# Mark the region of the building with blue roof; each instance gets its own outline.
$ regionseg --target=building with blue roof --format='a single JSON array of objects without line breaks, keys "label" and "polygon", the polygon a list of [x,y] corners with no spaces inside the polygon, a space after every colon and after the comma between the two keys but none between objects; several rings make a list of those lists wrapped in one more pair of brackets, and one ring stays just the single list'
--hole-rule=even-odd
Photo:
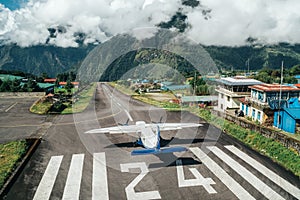
[{"label": "building with blue roof", "polygon": [[161,90],[167,91],[171,91],[184,90],[190,90],[191,88],[191,86],[189,85],[166,85],[168,86],[163,86],[162,85]]},{"label": "building with blue roof", "polygon": [[[258,85],[248,86],[251,90],[251,96],[245,98],[241,100],[240,108],[244,113],[244,115],[250,117],[253,121],[257,121],[260,123],[270,126],[272,126],[274,122],[273,120],[274,116],[274,110],[284,107],[287,101],[292,98],[296,98],[296,99],[300,98],[300,89],[292,85],[268,84],[262,84]],[[281,98],[281,106],[279,106],[279,98]]]},{"label": "building with blue roof", "polygon": [[294,76],[297,80],[297,83],[300,84],[300,75],[296,75]]},{"label": "building with blue roof", "polygon": [[295,134],[296,132],[300,133],[300,106],[298,98],[292,98],[288,100],[284,107],[274,112],[274,126],[285,131],[289,133]]},{"label": "building with blue roof", "polygon": [[3,81],[10,80],[11,81],[16,80],[20,80],[24,78],[25,77],[18,76],[7,74],[0,74],[0,79]]}]

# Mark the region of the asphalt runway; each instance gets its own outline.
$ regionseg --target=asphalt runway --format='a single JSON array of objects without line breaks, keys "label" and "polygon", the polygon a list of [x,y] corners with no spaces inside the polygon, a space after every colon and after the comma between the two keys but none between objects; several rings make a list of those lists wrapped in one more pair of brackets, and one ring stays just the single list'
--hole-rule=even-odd
[{"label": "asphalt runway", "polygon": [[29,110],[30,106],[39,98],[37,97],[9,97],[5,98],[1,97],[0,100],[0,143],[11,141],[18,139],[24,139],[32,137],[44,126],[49,126],[49,123],[47,123],[47,116],[38,115],[30,113]]},{"label": "asphalt runway", "polygon": [[[252,150],[192,114],[185,112],[168,112],[140,102],[118,92],[106,84],[99,83],[94,99],[87,110],[80,114],[51,117],[51,123],[43,136],[43,140],[21,174],[8,193],[6,199],[16,200],[33,199],[114,199],[295,199],[300,198],[300,179],[267,158]],[[101,127],[114,126],[118,124],[132,124],[142,120],[148,123],[181,122],[203,123],[202,127],[162,132],[161,147],[174,146],[184,146],[188,148],[188,152],[156,155],[131,156],[130,152],[134,149],[141,149],[134,146],[135,136],[124,134],[109,135],[105,134],[84,134],[89,130]],[[41,117],[34,123],[39,124],[44,124],[45,118]]]}]

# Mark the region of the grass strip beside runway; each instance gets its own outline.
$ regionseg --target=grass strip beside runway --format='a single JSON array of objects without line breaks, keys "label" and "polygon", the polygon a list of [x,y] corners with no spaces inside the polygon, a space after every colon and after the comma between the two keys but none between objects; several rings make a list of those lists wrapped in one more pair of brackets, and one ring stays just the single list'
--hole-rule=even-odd
[{"label": "grass strip beside runway", "polygon": [[28,146],[26,141],[24,140],[20,140],[22,141],[15,141],[4,144],[0,144],[0,188],[2,188],[4,183],[13,172],[17,165],[17,164],[22,158],[25,153]]},{"label": "grass strip beside runway", "polygon": [[67,114],[78,113],[82,112],[86,109],[90,102],[93,96],[97,86],[97,83],[92,83],[85,89],[79,93],[78,97],[78,101],[72,104],[74,105],[69,104],[68,103],[67,108],[62,111],[61,114]]},{"label": "grass strip beside runway", "polygon": [[247,129],[241,127],[235,124],[224,119],[211,114],[209,110],[201,109],[196,113],[202,118],[205,120],[221,129],[225,132],[241,141],[252,148],[256,150],[262,154],[268,156],[274,161],[278,163],[295,174],[295,175],[300,176],[300,157],[294,149],[288,148],[273,139],[264,137],[264,136],[257,132],[251,131]]}]

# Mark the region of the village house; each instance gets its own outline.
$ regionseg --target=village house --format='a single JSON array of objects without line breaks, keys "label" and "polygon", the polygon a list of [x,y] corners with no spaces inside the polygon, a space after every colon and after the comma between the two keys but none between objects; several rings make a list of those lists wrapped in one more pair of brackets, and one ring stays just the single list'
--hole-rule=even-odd
[{"label": "village house", "polygon": [[[293,98],[299,98],[300,93],[300,89],[294,86],[290,85],[269,84],[268,84],[262,84],[258,85],[248,86],[251,91],[251,96],[247,97],[241,99],[240,109],[244,112],[245,116],[252,118],[252,120],[257,121],[260,123],[263,123],[267,125],[272,125],[273,123],[274,110],[277,107],[273,104],[278,104],[278,99],[279,101],[280,95],[282,100],[287,100]],[[281,90],[281,95],[279,94]]]}]

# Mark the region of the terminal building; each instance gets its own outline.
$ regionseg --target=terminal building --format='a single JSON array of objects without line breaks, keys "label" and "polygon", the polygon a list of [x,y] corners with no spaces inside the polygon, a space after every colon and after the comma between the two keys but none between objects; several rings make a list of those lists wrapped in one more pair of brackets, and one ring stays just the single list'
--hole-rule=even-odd
[{"label": "terminal building", "polygon": [[218,105],[214,108],[217,110],[222,112],[239,110],[240,106],[241,98],[245,98],[246,96],[250,96],[251,90],[249,86],[262,84],[263,83],[259,81],[254,79],[250,79],[243,76],[237,76],[235,77],[231,77],[223,78],[216,80],[218,84],[216,91],[218,94]]}]

